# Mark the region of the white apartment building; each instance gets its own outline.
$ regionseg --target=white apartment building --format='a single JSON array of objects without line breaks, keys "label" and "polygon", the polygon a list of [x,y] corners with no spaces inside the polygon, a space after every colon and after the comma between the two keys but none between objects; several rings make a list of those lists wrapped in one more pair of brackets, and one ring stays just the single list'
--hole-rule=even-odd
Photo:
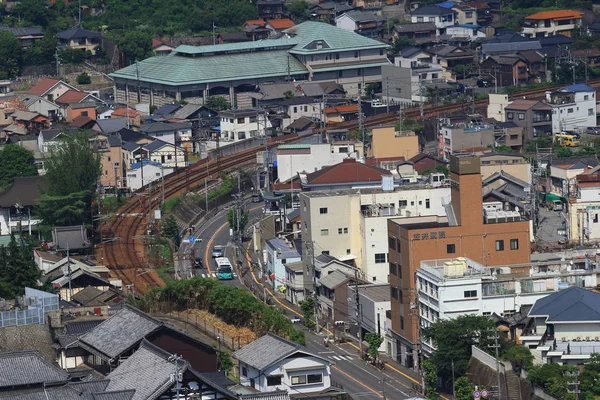
[{"label": "white apartment building", "polygon": [[556,10],[554,11],[544,11],[525,17],[524,25],[522,33],[525,37],[530,38],[551,37],[549,36],[562,35],[572,37],[573,31],[581,25],[581,19],[584,14],[582,12],[571,10]]},{"label": "white apartment building", "polygon": [[[574,263],[567,261],[532,262],[531,264],[489,268],[467,258],[460,257],[455,259],[424,260],[416,273],[417,302],[414,306],[419,312],[419,327],[425,328],[440,320],[453,319],[463,315],[490,315],[494,313],[498,315],[508,317],[518,312],[522,306],[533,304],[552,293],[571,286],[588,287],[596,287],[599,270],[597,266],[590,263]],[[422,338],[423,350],[429,354],[436,349],[431,342]]]},{"label": "white apartment building", "polygon": [[161,164],[157,162],[149,160],[143,160],[129,166],[126,175],[126,179],[127,185],[132,191],[136,191],[142,187],[156,181],[160,181],[163,177],[173,172],[175,168],[169,167],[165,167]]},{"label": "white apartment building", "polygon": [[301,220],[303,225],[302,237],[304,242],[313,242],[315,254],[324,253],[345,260],[354,260],[367,281],[383,283],[388,282],[389,267],[388,262],[388,246],[387,219],[392,218],[426,215],[446,216],[444,205],[450,202],[450,187],[437,187],[427,184],[409,184],[386,191],[379,188],[348,189],[327,191],[314,191],[300,193]]},{"label": "white apartment building", "polygon": [[422,22],[431,22],[435,23],[436,29],[436,35],[439,36],[445,33],[446,28],[455,24],[454,15],[455,17],[455,12],[451,9],[435,5],[424,5],[411,12],[411,23]]},{"label": "white apartment building", "polygon": [[568,208],[570,229],[568,231],[568,239],[582,243],[600,241],[600,198],[597,193],[600,193],[600,176],[597,172],[599,168],[597,167],[589,171],[593,173],[584,173],[575,177],[577,184],[577,197],[574,202],[570,203]]},{"label": "white apartment building", "polygon": [[312,173],[321,169],[324,167],[341,163],[344,159],[349,158],[359,159],[359,155],[356,144],[348,142],[345,146],[334,146],[331,144],[299,144],[279,145],[277,151],[277,167],[278,181],[283,182],[288,181],[300,172]]},{"label": "white apartment building", "polygon": [[273,126],[265,115],[254,109],[247,109],[245,110],[232,110],[222,111],[219,113],[220,121],[220,139],[223,141],[231,141],[235,142],[246,139],[256,137],[264,137],[266,130],[270,130]]},{"label": "white apartment building", "polygon": [[546,92],[546,103],[552,106],[552,132],[557,133],[563,131],[581,131],[591,126],[596,126],[596,106],[595,89],[585,84],[574,84],[559,89],[553,92]]}]

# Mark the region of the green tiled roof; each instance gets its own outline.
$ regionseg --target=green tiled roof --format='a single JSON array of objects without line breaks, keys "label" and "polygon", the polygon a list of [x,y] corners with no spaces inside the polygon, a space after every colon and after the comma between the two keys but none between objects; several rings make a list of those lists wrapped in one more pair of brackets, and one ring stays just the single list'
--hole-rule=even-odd
[{"label": "green tiled roof", "polygon": [[[320,52],[326,52],[343,50],[350,51],[368,48],[387,48],[389,45],[366,37],[347,30],[341,29],[326,23],[311,21],[307,21],[284,31],[298,41],[298,44],[289,52],[297,54],[312,54]],[[310,49],[311,42],[322,41],[327,45],[320,49]]]},{"label": "green tiled roof", "polygon": [[323,68],[317,68],[313,69],[314,73],[334,71],[361,68],[378,67],[386,65],[390,65],[390,63],[388,62],[382,61],[384,62],[379,62],[353,65],[335,66]]},{"label": "green tiled roof", "polygon": [[278,149],[310,149],[310,144],[290,144],[286,145],[282,145],[278,146]]},{"label": "green tiled roof", "polygon": [[[220,55],[207,57],[184,57],[175,55],[159,56],[150,58],[138,63],[139,78],[144,82],[158,83],[168,85],[179,85],[247,79],[263,78],[273,76],[285,76],[288,71],[288,58],[290,75],[306,74],[308,70],[294,57],[288,57],[285,49],[276,51],[256,52]],[[114,78],[136,79],[136,65],[130,65],[109,75]]]},{"label": "green tiled roof", "polygon": [[175,50],[176,53],[197,55],[207,53],[228,53],[240,51],[246,51],[254,49],[262,50],[270,48],[282,47],[283,48],[289,48],[297,44],[297,40],[289,38],[284,38],[280,39],[271,39],[246,42],[199,46],[183,45],[178,46]]}]

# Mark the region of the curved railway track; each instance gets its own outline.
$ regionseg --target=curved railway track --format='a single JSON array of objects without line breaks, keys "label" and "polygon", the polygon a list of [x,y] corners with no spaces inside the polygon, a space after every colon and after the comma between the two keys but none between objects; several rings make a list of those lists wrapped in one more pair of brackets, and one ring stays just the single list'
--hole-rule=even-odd
[{"label": "curved railway track", "polygon": [[[121,207],[116,215],[102,227],[102,234],[105,239],[99,249],[114,278],[121,279],[124,285],[132,285],[136,293],[143,294],[152,286],[161,286],[165,284],[147,260],[145,240],[151,232],[146,232],[150,219],[150,214],[159,207],[162,196],[158,186],[154,186],[151,191],[146,186],[140,190]],[[164,196],[168,198],[187,192],[191,189],[200,185],[209,176],[238,167],[254,160],[257,152],[265,149],[261,146],[245,150],[232,156],[223,157],[218,161],[199,162],[168,175],[164,178]],[[472,107],[479,108],[488,105],[488,98],[472,102],[440,106],[423,107],[423,117],[443,116]],[[365,118],[365,126],[373,126],[395,122],[398,117],[394,114],[384,114]],[[532,98],[542,97],[546,91],[556,89],[562,86],[556,86],[531,90],[515,94],[514,96]],[[358,121],[354,120],[338,123],[327,128],[331,129],[357,129]],[[266,143],[269,149],[297,139],[297,134]],[[402,111],[405,118],[420,118],[420,108],[407,108]],[[600,87],[600,78],[587,83],[593,87]],[[313,133],[319,133],[317,128]]]}]

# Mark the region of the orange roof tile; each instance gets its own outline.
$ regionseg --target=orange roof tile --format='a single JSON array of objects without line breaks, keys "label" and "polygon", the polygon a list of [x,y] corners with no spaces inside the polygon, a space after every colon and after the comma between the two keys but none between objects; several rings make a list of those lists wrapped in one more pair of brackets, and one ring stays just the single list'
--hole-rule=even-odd
[{"label": "orange roof tile", "polygon": [[62,95],[58,97],[55,101],[55,103],[69,104],[82,102],[81,101],[90,94],[83,92],[75,90],[68,90]]},{"label": "orange roof tile", "polygon": [[49,78],[44,78],[33,87],[27,91],[27,93],[32,94],[39,96],[43,95],[45,93],[51,88],[61,81],[58,80]]},{"label": "orange roof tile", "polygon": [[340,113],[353,112],[357,112],[358,110],[358,105],[339,105],[341,106],[336,106],[327,108],[325,109],[325,113]]},{"label": "orange roof tile", "polygon": [[293,21],[287,18],[282,18],[284,19],[279,19],[269,20],[266,22],[270,25],[275,29],[287,29],[292,27],[296,25]]},{"label": "orange roof tile", "polygon": [[93,121],[92,119],[86,116],[81,116],[81,115],[73,119],[73,121],[71,123],[72,126],[76,128],[81,128]]},{"label": "orange roof tile", "polygon": [[112,113],[111,116],[112,117],[116,116],[123,117],[135,118],[136,117],[143,114],[135,109],[129,108],[129,109],[128,113],[126,107],[121,107],[123,108],[119,108]]},{"label": "orange roof tile", "polygon": [[577,19],[582,17],[583,13],[577,11],[571,10],[557,10],[553,11],[545,11],[541,12],[528,16],[524,19],[534,20],[557,19],[573,19],[573,18]]},{"label": "orange roof tile", "polygon": [[338,164],[323,168],[306,176],[308,185],[314,185],[346,183],[367,182],[372,182],[381,181],[382,176],[390,176],[391,172],[387,170],[373,166],[357,162],[352,158],[347,158]]},{"label": "orange roof tile", "polygon": [[245,25],[251,26],[253,25],[264,26],[266,25],[265,21],[261,20],[247,20],[245,23]]}]

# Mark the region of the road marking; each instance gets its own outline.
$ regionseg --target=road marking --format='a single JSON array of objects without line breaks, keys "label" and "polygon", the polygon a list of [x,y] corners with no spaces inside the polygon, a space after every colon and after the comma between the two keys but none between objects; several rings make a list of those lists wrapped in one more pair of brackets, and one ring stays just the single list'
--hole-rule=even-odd
[{"label": "road marking", "polygon": [[335,366],[331,366],[332,369],[334,369],[345,376],[349,378],[360,385],[364,387],[378,396],[378,397],[383,398],[383,397],[379,392],[353,377]]}]

